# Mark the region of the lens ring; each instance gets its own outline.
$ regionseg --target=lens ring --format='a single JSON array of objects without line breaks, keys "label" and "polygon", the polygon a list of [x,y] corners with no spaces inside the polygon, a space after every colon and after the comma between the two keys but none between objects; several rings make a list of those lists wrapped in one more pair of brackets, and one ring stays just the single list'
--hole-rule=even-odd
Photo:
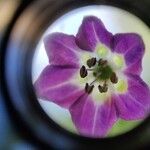
[{"label": "lens ring", "polygon": [[[124,147],[124,149],[130,149],[138,147],[140,143],[138,142],[142,136],[144,137],[148,128],[149,124],[149,118],[141,125],[130,132],[126,134],[114,138],[102,139],[94,139],[82,137],[73,134],[68,132],[57,125],[51,120],[47,116],[39,105],[36,99],[32,85],[31,78],[31,68],[32,58],[34,53],[34,49],[42,34],[45,30],[56,18],[69,11],[75,8],[95,4],[102,4],[116,6],[127,10],[141,18],[146,24],[150,26],[149,21],[148,9],[150,5],[148,1],[132,3],[128,0],[120,1],[116,2],[115,0],[109,1],[99,0],[91,2],[92,1],[78,1],[80,2],[66,0],[62,2],[54,1],[49,1],[45,2],[37,1],[32,4],[21,16],[16,23],[12,31],[8,45],[5,60],[5,70],[6,82],[11,99],[11,102],[20,119],[26,124],[24,128],[28,128],[31,133],[36,140],[32,141],[41,141],[38,143],[54,148],[73,149],[77,148],[78,149],[83,148],[90,149],[100,147],[100,148],[109,149],[110,147],[114,147],[117,149]],[[141,144],[146,144],[146,140]],[[30,123],[34,120],[34,124]],[[10,63],[12,67],[10,69]],[[53,4],[53,9],[51,9]],[[32,30],[29,28],[32,27]]]}]

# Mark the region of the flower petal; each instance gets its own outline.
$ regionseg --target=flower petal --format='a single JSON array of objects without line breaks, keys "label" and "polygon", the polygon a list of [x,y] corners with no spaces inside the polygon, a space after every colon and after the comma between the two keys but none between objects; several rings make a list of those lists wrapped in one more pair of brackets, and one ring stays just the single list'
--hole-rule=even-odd
[{"label": "flower petal", "polygon": [[121,34],[116,34],[114,37],[114,41],[113,48],[114,52],[116,52],[124,55],[125,60],[127,67],[126,72],[131,73],[133,72],[135,74],[140,74],[142,70],[142,66],[141,64],[145,49],[145,47],[142,38],[141,39],[140,35],[133,33],[125,33]]},{"label": "flower petal", "polygon": [[78,67],[79,61],[79,59],[77,55],[77,50],[79,49],[75,42],[75,37],[72,35],[68,35],[61,33],[52,33],[54,34],[49,34],[49,35],[45,37],[44,41],[45,47],[49,60],[50,64],[54,65],[65,66]]},{"label": "flower petal", "polygon": [[81,96],[70,108],[70,112],[72,117],[72,119],[76,127],[80,134],[85,136],[92,137],[103,137],[107,134],[109,130],[117,120],[115,108],[113,102],[108,100],[103,104],[101,105],[95,104],[91,97],[85,94],[86,95]]},{"label": "flower petal", "polygon": [[84,91],[80,89],[76,86],[70,83],[72,82],[70,81],[73,76],[77,71],[77,69],[64,68],[60,67],[52,66],[47,66],[43,71],[40,76],[34,84],[35,88],[38,98],[40,98],[46,100],[51,101],[63,107],[68,108],[69,108],[71,104],[75,102],[83,93]]},{"label": "flower petal", "polygon": [[90,17],[85,17],[83,20],[82,24],[79,29],[78,33],[76,37],[76,41],[78,45],[81,49],[84,49],[90,51],[94,51],[96,47],[96,46],[98,43],[102,43],[109,47],[110,47],[112,36],[112,34],[106,30],[106,29],[101,20],[96,17],[92,16],[88,16]]},{"label": "flower petal", "polygon": [[147,116],[150,111],[150,91],[148,86],[142,80],[139,76],[135,75],[128,74],[128,92],[124,94],[121,94],[115,97],[116,104],[119,115],[122,119],[127,120],[132,120],[143,119]]}]

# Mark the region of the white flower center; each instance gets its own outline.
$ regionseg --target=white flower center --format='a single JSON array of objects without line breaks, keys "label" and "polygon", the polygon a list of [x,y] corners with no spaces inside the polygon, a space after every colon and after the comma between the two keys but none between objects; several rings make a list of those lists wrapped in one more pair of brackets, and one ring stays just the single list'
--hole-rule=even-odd
[{"label": "white flower center", "polygon": [[[94,101],[99,103],[100,102],[104,100],[108,100],[110,97],[112,93],[124,93],[127,91],[128,87],[127,81],[125,77],[123,75],[122,70],[124,70],[125,66],[125,61],[123,56],[119,54],[112,52],[109,48],[104,45],[99,43],[99,45],[98,43],[94,52],[85,52],[81,54],[81,66],[83,70],[80,70],[80,74],[78,71],[78,74],[75,80],[75,84],[79,84],[83,88],[92,96]],[[96,62],[95,64],[95,60],[96,58]],[[99,61],[102,60],[102,62]],[[106,65],[105,63],[106,60]],[[98,64],[101,63],[100,65]]]}]

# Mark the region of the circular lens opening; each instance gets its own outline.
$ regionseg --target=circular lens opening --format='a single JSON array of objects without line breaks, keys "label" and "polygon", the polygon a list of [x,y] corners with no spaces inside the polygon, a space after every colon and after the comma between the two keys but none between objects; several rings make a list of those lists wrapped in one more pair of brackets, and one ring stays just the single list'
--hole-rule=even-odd
[{"label": "circular lens opening", "polygon": [[32,78],[38,101],[41,106],[47,115],[63,128],[74,133],[84,136],[98,138],[116,136],[127,132],[138,126],[146,117],[148,115],[150,102],[150,90],[149,92],[150,79],[149,81],[150,73],[148,66],[150,62],[150,45],[149,41],[150,37],[150,31],[146,24],[137,17],[126,11],[112,6],[96,5],[91,6],[82,7],[67,13],[58,19],[51,25],[50,25],[41,38],[35,52],[32,67]]}]

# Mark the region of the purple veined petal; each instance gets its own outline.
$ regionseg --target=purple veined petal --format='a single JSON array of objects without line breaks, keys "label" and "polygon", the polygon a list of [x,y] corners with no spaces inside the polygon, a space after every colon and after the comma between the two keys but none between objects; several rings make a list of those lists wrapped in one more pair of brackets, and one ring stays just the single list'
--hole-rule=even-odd
[{"label": "purple veined petal", "polygon": [[84,94],[70,107],[70,111],[72,119],[77,129],[81,135],[91,137],[102,137],[106,136],[106,135],[116,121],[117,119],[115,108],[113,101],[109,100],[104,103],[105,104],[99,105],[95,104],[91,98],[91,97],[85,94]]},{"label": "purple veined petal", "polygon": [[119,116],[121,118],[125,120],[133,120],[144,119],[145,115],[145,110],[142,104],[140,104],[137,100],[136,101],[134,97],[130,96],[130,94],[124,94],[126,95],[121,95],[117,97],[115,97],[116,101],[116,104],[118,108]]},{"label": "purple veined petal", "polygon": [[131,65],[126,68],[125,71],[127,73],[131,73],[135,74],[140,75],[142,70],[142,59],[141,59],[137,61]]},{"label": "purple veined petal", "polygon": [[104,25],[101,20],[94,16],[89,16],[84,18],[82,23],[76,36],[76,42],[78,46],[82,49],[90,51],[94,51],[96,47],[96,46],[99,42],[104,44],[109,47],[111,47],[112,37],[113,37],[111,33],[107,31]]},{"label": "purple veined petal", "polygon": [[121,94],[117,96],[114,97],[116,105],[120,118],[124,119],[125,120],[131,120],[144,119],[150,112],[150,92],[149,88],[140,77],[136,75],[128,74],[128,92],[124,94]]},{"label": "purple veined petal", "polygon": [[47,35],[44,40],[44,43],[45,47],[49,60],[50,64],[60,66],[65,66],[78,67],[79,65],[79,59],[77,55],[77,50],[78,52],[79,48],[76,44],[75,41],[75,37],[72,35],[68,35],[61,33],[54,33]]},{"label": "purple veined petal", "polygon": [[133,33],[124,33],[120,34],[116,34],[114,37],[113,47],[112,49],[116,52],[124,55],[125,60],[127,68],[125,71],[129,73],[133,73],[139,75],[141,73],[142,69],[142,59],[145,51],[145,47],[142,38],[141,39],[140,35]]},{"label": "purple veined petal", "polygon": [[43,71],[39,77],[36,81],[34,85],[38,98],[42,98],[41,99],[53,102],[63,107],[68,108],[69,108],[71,104],[75,102],[78,98],[79,97],[83,94],[84,90],[80,89],[76,86],[72,84],[71,83],[70,81],[73,76],[77,71],[77,69],[68,68],[64,68],[56,66],[47,66]]}]

